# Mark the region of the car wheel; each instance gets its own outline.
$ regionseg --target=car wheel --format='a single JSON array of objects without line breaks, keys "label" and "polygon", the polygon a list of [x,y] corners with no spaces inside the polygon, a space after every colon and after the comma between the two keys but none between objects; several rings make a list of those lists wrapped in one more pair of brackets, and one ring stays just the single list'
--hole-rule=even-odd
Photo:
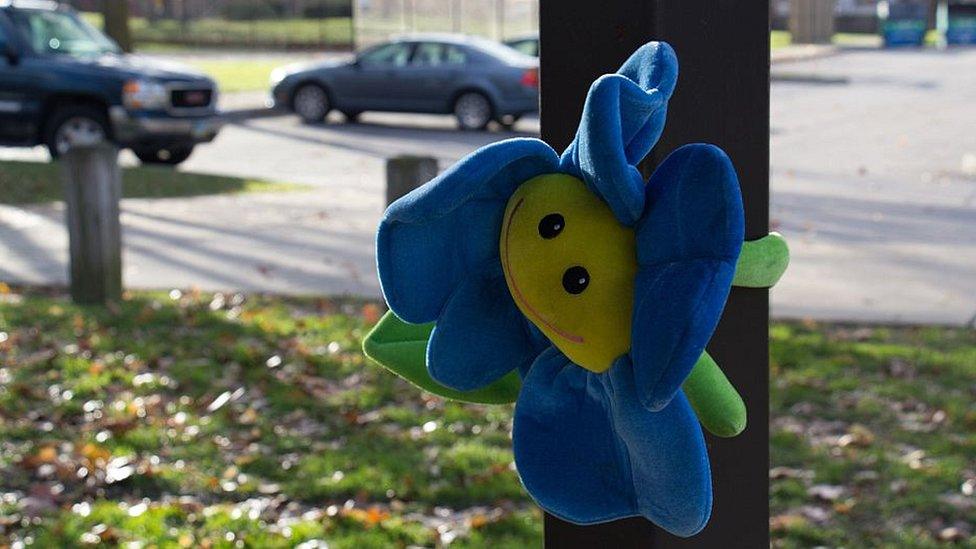
[{"label": "car wheel", "polygon": [[84,145],[92,145],[106,141],[109,135],[109,128],[107,118],[103,110],[95,106],[83,105],[72,105],[59,108],[53,113],[48,122],[45,134],[45,143],[52,158],[57,158],[75,146]]},{"label": "car wheel", "polygon": [[466,130],[481,130],[485,128],[492,119],[492,107],[490,102],[487,97],[480,93],[476,92],[467,92],[460,95],[455,102],[454,107],[454,114],[461,129]]},{"label": "car wheel", "polygon": [[315,123],[320,122],[325,119],[331,108],[328,95],[322,87],[316,84],[305,84],[298,88],[294,94],[292,103],[293,109],[298,116],[306,123]]},{"label": "car wheel", "polygon": [[133,152],[139,159],[144,164],[177,165],[188,159],[194,150],[194,145],[181,145],[161,148],[157,147],[133,147]]}]

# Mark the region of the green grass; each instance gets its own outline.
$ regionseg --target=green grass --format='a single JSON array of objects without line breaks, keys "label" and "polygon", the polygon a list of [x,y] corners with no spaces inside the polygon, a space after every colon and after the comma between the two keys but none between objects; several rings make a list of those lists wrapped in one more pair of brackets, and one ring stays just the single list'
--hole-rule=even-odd
[{"label": "green grass", "polygon": [[[881,38],[879,34],[865,33],[836,33],[832,39],[832,43],[838,46],[845,47],[881,47]],[[771,32],[771,50],[780,49],[792,45],[792,37],[790,31],[779,30],[775,30]]]},{"label": "green grass", "polygon": [[[425,396],[378,367],[367,366],[359,350],[361,337],[378,312],[374,304],[351,301],[278,299],[255,296],[133,293],[113,312],[71,305],[59,296],[34,294],[0,299],[0,331],[6,332],[0,347],[0,471],[6,492],[36,493],[53,481],[61,485],[39,524],[7,528],[9,539],[31,536],[44,547],[75,543],[99,524],[107,524],[118,542],[143,539],[155,544],[184,538],[187,545],[229,545],[228,532],[253,547],[290,547],[306,539],[323,538],[333,547],[433,546],[446,536],[459,536],[454,545],[517,547],[539,543],[541,517],[525,496],[510,466],[510,407],[464,406]],[[105,476],[114,458],[125,458],[134,468],[127,479],[109,483]],[[129,510],[146,500],[149,508],[133,517]],[[10,503],[6,513],[25,513]]]},{"label": "green grass", "polygon": [[[836,33],[831,40],[833,44],[843,48],[876,48],[882,46],[882,39],[879,34],[867,33]],[[771,49],[775,50],[792,45],[792,39],[789,31],[775,30],[771,32]],[[934,46],[940,41],[941,37],[940,33],[935,30],[931,30],[926,34],[925,41],[925,45],[930,46]]]},{"label": "green grass", "polygon": [[[785,467],[770,481],[774,536],[780,547],[838,546],[859,547],[934,547],[957,526],[963,539],[976,544],[972,521],[976,508],[976,498],[964,484],[976,489],[976,408],[972,407],[976,388],[976,331],[944,328],[879,328],[848,326],[779,324],[771,328],[771,455],[774,466]],[[810,497],[817,485],[840,486],[841,492],[832,501]]]},{"label": "green grass", "polygon": [[218,60],[200,60],[192,58],[184,61],[189,65],[207,74],[216,81],[221,92],[233,92],[263,90],[270,90],[269,80],[272,70],[277,67],[282,66],[291,61],[287,59],[269,59],[263,58],[249,61],[224,59]]},{"label": "green grass", "polygon": [[[153,22],[141,17],[132,17],[130,21],[130,29],[134,42],[138,45],[144,43],[165,43],[222,46],[259,46],[270,47],[304,45],[346,47],[352,43],[352,18],[340,17],[324,19],[263,19],[248,21],[233,21],[221,19],[207,18],[193,20],[184,25],[175,20],[160,20]],[[102,18],[100,13],[83,13],[84,18],[101,29]]]},{"label": "green grass", "polygon": [[[305,189],[301,185],[273,182],[257,179],[184,172],[165,167],[151,166],[123,168],[123,198],[169,198],[231,193],[288,191]],[[62,200],[63,194],[60,179],[60,166],[56,163],[46,163],[11,161],[0,161],[0,204],[30,204]]]},{"label": "green grass", "polygon": [[[140,541],[163,547],[215,546],[290,547],[305,540],[323,539],[333,548],[435,546],[451,539],[457,547],[523,547],[541,544],[541,516],[517,483],[510,450],[511,407],[464,406],[424,394],[362,358],[359,341],[382,311],[376,304],[356,300],[281,298],[232,294],[130,292],[122,303],[107,310],[72,305],[58,292],[0,287],[0,474],[7,497],[0,497],[0,546],[30,537],[41,547]],[[884,328],[778,323],[771,328],[772,424],[771,454],[775,476],[770,489],[775,547],[842,546],[931,547],[947,529],[971,519],[974,500],[959,488],[975,476],[976,412],[972,406],[976,364],[976,334],[971,330],[936,328]],[[819,485],[839,486],[839,495],[831,501],[816,498]]]},{"label": "green grass", "polygon": [[770,37],[770,45],[773,50],[785,47],[790,45],[792,41],[791,35],[788,31],[772,30]]}]

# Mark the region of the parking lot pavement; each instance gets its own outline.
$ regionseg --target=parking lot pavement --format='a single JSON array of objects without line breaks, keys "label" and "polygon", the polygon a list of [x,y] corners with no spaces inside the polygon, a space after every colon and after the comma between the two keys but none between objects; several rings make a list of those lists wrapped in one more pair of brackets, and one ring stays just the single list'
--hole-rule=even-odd
[{"label": "parking lot pavement", "polygon": [[514,131],[465,132],[457,131],[452,117],[418,115],[365,113],[357,124],[343,124],[341,115],[333,114],[325,125],[302,125],[294,115],[236,121],[227,126],[216,142],[192,157],[184,166],[188,170],[261,177],[325,187],[331,190],[349,189],[377,199],[383,195],[385,158],[402,154],[431,156],[439,159],[444,167],[479,147],[500,139],[538,134],[538,118],[532,117],[519,122]]},{"label": "parking lot pavement", "polygon": [[[845,52],[828,58],[790,63],[791,72],[809,74],[811,79],[774,83],[772,90],[772,225],[791,241],[793,262],[784,280],[772,293],[773,315],[838,320],[967,323],[976,310],[976,134],[972,130],[976,109],[976,51]],[[181,169],[304,183],[313,187],[309,191],[124,202],[126,284],[135,287],[197,286],[206,289],[240,289],[294,293],[347,293],[379,295],[373,263],[373,232],[384,205],[384,158],[399,154],[432,154],[445,166],[480,146],[500,138],[538,133],[538,120],[525,120],[512,132],[457,132],[450,117],[366,114],[360,124],[302,125],[290,116],[238,121],[228,126],[215,143],[200,148]],[[65,282],[66,243],[58,206],[0,209],[0,281]],[[46,159],[41,150],[0,149],[0,158]]]},{"label": "parking lot pavement", "polygon": [[780,286],[773,291],[773,310],[776,315],[853,320],[968,323],[976,312],[976,131],[976,50],[959,49],[946,51],[859,51],[790,66],[816,77],[845,76],[848,84],[774,83],[771,114],[772,221],[791,241],[794,261]]}]

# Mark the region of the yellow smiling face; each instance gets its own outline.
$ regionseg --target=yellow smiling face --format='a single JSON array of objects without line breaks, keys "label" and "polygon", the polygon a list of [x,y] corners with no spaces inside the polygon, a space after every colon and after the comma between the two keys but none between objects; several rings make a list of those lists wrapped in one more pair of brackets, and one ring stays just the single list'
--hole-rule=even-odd
[{"label": "yellow smiling face", "polygon": [[500,235],[500,254],[506,281],[520,311],[548,337],[556,347],[575,363],[595,373],[609,369],[615,359],[630,350],[631,316],[637,267],[634,231],[618,222],[609,207],[577,178],[563,174],[546,174],[531,179],[522,184],[508,202]]}]

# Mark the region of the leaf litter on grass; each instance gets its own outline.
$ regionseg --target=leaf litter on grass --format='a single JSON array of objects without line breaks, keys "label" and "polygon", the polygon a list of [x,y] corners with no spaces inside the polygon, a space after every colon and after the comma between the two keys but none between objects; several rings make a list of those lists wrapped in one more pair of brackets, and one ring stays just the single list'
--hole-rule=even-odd
[{"label": "leaf litter on grass", "polygon": [[[541,543],[541,515],[519,486],[510,451],[511,406],[461,405],[424,393],[364,360],[358,349],[365,331],[385,312],[378,303],[332,298],[297,299],[243,294],[211,294],[192,289],[167,292],[129,292],[117,309],[106,310],[72,305],[60,291],[0,286],[0,540],[39,546],[129,543],[175,547],[290,546],[368,547],[417,546],[524,547]],[[944,544],[975,545],[973,517],[976,512],[976,409],[976,337],[970,329],[844,326],[806,322],[774,324],[771,329],[771,528],[774,547],[845,546],[937,547]]]},{"label": "leaf litter on grass", "polygon": [[[115,312],[74,306],[57,292],[15,290],[0,310],[0,473],[3,477],[0,539],[55,545],[136,541],[173,546],[289,546],[327,542],[332,547],[478,544],[486,536],[514,545],[531,544],[540,537],[540,516],[523,495],[512,470],[507,434],[509,410],[466,407],[417,393],[411,386],[367,365],[357,349],[369,319],[382,314],[375,304],[349,300],[293,300],[237,294],[205,294],[196,290],[129,294]],[[425,430],[422,426],[449,418],[451,429]],[[457,435],[480,433],[476,441],[462,441]]]}]

